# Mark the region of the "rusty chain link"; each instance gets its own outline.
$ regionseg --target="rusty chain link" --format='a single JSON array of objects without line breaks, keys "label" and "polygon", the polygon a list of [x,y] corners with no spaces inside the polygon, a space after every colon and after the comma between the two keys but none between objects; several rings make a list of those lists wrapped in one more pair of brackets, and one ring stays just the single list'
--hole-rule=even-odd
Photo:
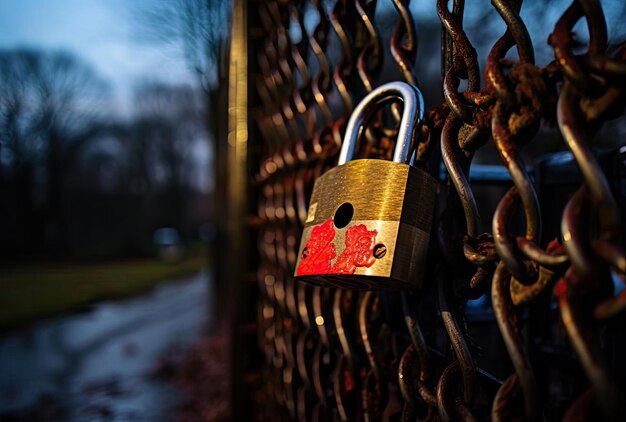
[{"label": "rusty chain link", "polygon": [[[415,68],[419,34],[407,0],[389,1],[395,21],[387,46],[378,23],[376,0],[277,0],[255,3],[251,11],[259,22],[255,71],[251,76],[257,101],[251,114],[259,135],[250,146],[259,166],[252,171],[257,204],[252,226],[257,239],[258,337],[272,413],[289,420],[525,420],[590,418],[596,406],[607,420],[625,420],[624,381],[614,377],[614,360],[607,359],[603,327],[618,322],[626,306],[626,289],[615,294],[614,281],[626,282],[620,208],[624,200],[599,159],[593,137],[606,122],[623,116],[626,99],[626,44],[611,48],[603,8],[598,0],[574,0],[560,15],[548,40],[555,59],[544,65],[535,64],[535,50],[521,12],[522,0],[492,0],[492,7],[507,28],[487,53],[482,85],[479,57],[466,29],[464,0],[433,0],[444,36],[443,102],[434,105],[414,134],[415,166],[438,169],[439,150],[445,173],[438,213],[430,247],[432,262],[427,268],[424,291],[394,293],[360,292],[296,284],[292,276],[301,232],[307,219],[308,201],[316,178],[335,165],[346,122],[356,103],[390,75],[415,85],[431,83]],[[544,228],[546,199],[542,197],[526,152],[540,142],[542,130],[555,125],[578,168],[581,181],[562,212],[559,231]],[[512,367],[499,379],[479,366],[480,355],[493,345],[476,346],[469,328],[468,300],[489,297],[492,313]],[[492,213],[491,232],[484,232],[476,184],[472,179],[474,156],[484,145],[493,145],[511,182]],[[567,405],[557,411],[546,396],[553,374],[538,373],[537,359],[539,347],[562,348],[587,379],[584,389],[565,391]],[[392,152],[400,105],[393,105],[387,113],[380,111],[370,121],[357,150],[359,157],[386,158]],[[544,322],[559,332],[558,314],[565,341],[539,345],[532,336],[528,315],[539,310],[554,320]],[[587,25],[589,44],[583,53],[573,30],[579,21]]]}]

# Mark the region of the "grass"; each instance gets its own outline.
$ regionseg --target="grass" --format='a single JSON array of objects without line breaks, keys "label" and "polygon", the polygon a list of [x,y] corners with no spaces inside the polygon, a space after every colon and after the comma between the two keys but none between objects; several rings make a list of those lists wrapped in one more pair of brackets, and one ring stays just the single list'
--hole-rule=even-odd
[{"label": "grass", "polygon": [[6,329],[44,317],[80,309],[98,300],[122,298],[144,291],[163,280],[185,276],[199,271],[205,264],[205,257],[199,254],[190,256],[178,263],[164,263],[156,259],[144,259],[88,264],[64,264],[38,263],[26,266],[0,269],[0,329]]}]

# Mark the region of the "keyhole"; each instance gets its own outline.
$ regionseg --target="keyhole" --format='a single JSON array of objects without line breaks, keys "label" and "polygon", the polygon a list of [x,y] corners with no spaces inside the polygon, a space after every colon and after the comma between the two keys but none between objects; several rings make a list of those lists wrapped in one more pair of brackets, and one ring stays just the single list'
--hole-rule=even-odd
[{"label": "keyhole", "polygon": [[352,219],[354,213],[354,209],[351,203],[344,203],[340,206],[339,206],[335,213],[333,221],[335,226],[338,228],[344,228],[349,224]]}]

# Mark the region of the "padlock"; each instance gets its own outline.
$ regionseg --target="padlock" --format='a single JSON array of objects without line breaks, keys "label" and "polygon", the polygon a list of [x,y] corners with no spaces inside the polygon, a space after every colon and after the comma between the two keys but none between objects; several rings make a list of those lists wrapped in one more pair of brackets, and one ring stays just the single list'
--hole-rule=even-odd
[{"label": "padlock", "polygon": [[[423,99],[417,87],[401,82],[392,82],[373,90],[358,104],[349,120],[339,159],[339,165],[326,172],[315,182],[295,268],[296,280],[327,286],[361,290],[413,290],[420,287],[426,261],[437,187],[435,179],[425,172],[411,165],[411,142],[416,128],[423,115]],[[351,159],[355,151],[357,142],[368,119],[384,105],[394,100],[403,102],[403,111],[392,161],[377,159]]]}]

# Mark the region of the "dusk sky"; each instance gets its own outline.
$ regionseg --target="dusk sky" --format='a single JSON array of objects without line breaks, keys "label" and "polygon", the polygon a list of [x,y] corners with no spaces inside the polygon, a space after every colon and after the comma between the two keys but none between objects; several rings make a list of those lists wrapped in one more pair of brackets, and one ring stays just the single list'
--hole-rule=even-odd
[{"label": "dusk sky", "polygon": [[[110,82],[116,111],[123,116],[132,110],[130,100],[133,86],[139,83],[156,80],[174,84],[184,83],[195,84],[196,80],[189,70],[182,55],[181,45],[175,42],[165,43],[155,37],[157,28],[142,17],[144,11],[157,10],[167,0],[4,0],[0,4],[0,48],[27,47],[45,49],[60,49],[69,50],[92,65],[101,77]],[[553,58],[553,52],[548,48],[547,39],[552,27],[544,27],[543,22],[548,14],[550,20],[555,20],[569,4],[570,0],[556,0],[545,4],[541,1],[526,1],[521,13],[527,21],[531,35],[534,40],[538,62],[547,62]],[[603,0],[610,33],[614,41],[626,38],[624,27],[616,10],[623,9],[622,0]],[[410,6],[417,19],[437,19],[435,2],[414,2]],[[482,0],[467,0],[465,19],[468,27],[472,28],[481,12],[477,5],[486,5]],[[492,10],[493,20],[488,21],[488,26],[493,27],[494,38],[500,35],[504,29],[503,21]],[[586,34],[585,27],[579,23],[580,36],[584,41]],[[379,8],[392,7],[390,2],[379,2]]]},{"label": "dusk sky", "polygon": [[171,43],[167,45],[141,32],[147,27],[141,16],[141,11],[148,9],[160,0],[65,0],[61,1],[43,0],[0,1],[0,49],[23,47],[39,49],[57,49],[68,50],[93,66],[99,75],[110,83],[117,110],[123,115],[130,111],[130,97],[132,88],[135,84],[148,81],[161,81],[176,84],[182,83],[195,84],[194,76],[189,72],[181,55],[180,47]]}]

